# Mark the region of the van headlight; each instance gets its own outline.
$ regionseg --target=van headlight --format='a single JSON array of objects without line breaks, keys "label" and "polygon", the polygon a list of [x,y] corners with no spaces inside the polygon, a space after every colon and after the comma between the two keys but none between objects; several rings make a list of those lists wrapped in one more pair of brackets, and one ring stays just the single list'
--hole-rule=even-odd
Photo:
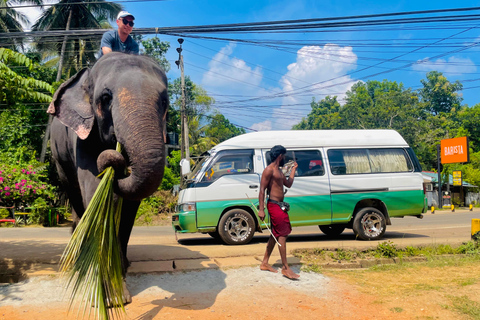
[{"label": "van headlight", "polygon": [[186,204],[182,204],[178,205],[178,212],[185,212],[192,211],[196,212],[196,203],[184,203]]}]

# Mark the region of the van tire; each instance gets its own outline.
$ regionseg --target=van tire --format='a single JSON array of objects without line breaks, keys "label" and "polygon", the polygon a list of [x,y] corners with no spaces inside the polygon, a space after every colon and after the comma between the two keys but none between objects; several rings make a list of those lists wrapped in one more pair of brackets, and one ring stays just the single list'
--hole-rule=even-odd
[{"label": "van tire", "polygon": [[220,236],[218,232],[216,231],[212,232],[208,232],[208,235],[215,239],[220,239]]},{"label": "van tire", "polygon": [[319,225],[319,228],[325,235],[330,236],[339,236],[345,230],[345,226],[343,225]]},{"label": "van tire", "polygon": [[357,238],[364,240],[378,240],[382,238],[386,230],[386,220],[384,214],[379,210],[375,208],[371,207],[367,207],[360,210],[356,215],[354,219],[353,226],[353,230]]},{"label": "van tire", "polygon": [[220,220],[219,224],[217,229],[220,237],[226,244],[235,245],[240,245],[245,244],[250,242],[253,237],[255,230],[255,222],[251,215],[247,211],[240,209],[232,209],[224,214]]}]

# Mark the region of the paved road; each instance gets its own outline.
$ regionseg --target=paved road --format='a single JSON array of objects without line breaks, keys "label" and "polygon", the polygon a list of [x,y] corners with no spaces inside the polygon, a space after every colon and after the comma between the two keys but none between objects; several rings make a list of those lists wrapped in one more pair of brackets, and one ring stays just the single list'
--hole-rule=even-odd
[{"label": "paved road", "polygon": [[[244,257],[244,264],[255,264],[262,257],[268,237],[268,231],[256,235],[250,244],[241,246],[233,246],[225,245],[207,235],[197,234],[175,234],[171,226],[157,226],[153,227],[135,227],[129,245],[128,256],[133,265],[128,272],[170,271],[174,265],[188,269],[207,267],[213,264],[222,265],[235,264],[239,261],[229,261],[235,257]],[[400,246],[438,244],[459,244],[470,239],[472,219],[480,219],[480,208],[472,212],[465,210],[458,210],[454,213],[447,211],[439,211],[435,214],[427,213],[423,219],[408,217],[401,219],[392,219],[392,225],[387,227],[387,231],[382,241],[390,240]],[[11,261],[17,268],[43,270],[45,266],[57,264],[70,236],[70,228],[0,228],[0,261]],[[322,234],[316,226],[294,228],[288,242],[288,249],[307,248],[353,248],[362,249],[376,246],[379,241],[358,241],[351,230],[347,230],[339,237],[331,238]],[[274,250],[274,258],[278,258],[278,250]]]}]

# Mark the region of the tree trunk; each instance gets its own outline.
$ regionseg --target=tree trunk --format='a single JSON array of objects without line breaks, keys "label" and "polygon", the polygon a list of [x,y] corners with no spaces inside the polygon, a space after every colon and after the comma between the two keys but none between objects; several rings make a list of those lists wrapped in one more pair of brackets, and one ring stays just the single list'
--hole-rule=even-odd
[{"label": "tree trunk", "polygon": [[[50,133],[50,129],[53,118],[53,115],[49,115],[49,117],[44,137],[42,147],[40,158],[40,162],[45,162],[45,157]],[[65,35],[62,45],[60,57],[57,74],[56,81],[58,83],[61,79],[62,71],[63,67],[63,63],[66,47],[67,40],[68,36],[66,35]],[[69,13],[66,26],[66,31],[69,31],[72,15],[73,10],[72,7],[69,11]]]}]

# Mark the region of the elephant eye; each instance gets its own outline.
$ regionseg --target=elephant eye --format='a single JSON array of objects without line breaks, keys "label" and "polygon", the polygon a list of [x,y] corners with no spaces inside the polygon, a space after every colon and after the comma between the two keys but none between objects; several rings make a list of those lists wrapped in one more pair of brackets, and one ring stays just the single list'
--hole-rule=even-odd
[{"label": "elephant eye", "polygon": [[104,89],[101,95],[100,100],[102,106],[105,107],[109,107],[112,101],[112,94],[110,90],[108,89]]}]

